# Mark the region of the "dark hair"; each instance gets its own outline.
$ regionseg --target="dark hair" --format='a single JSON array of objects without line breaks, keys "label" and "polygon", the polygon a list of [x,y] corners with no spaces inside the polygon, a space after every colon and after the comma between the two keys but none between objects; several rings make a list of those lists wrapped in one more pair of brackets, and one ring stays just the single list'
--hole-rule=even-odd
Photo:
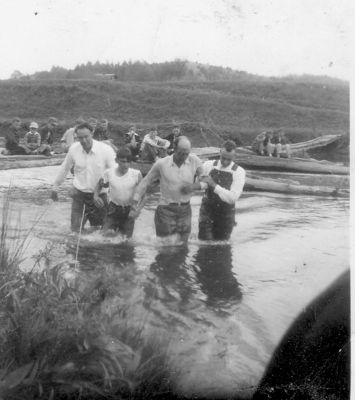
[{"label": "dark hair", "polygon": [[234,141],[228,140],[227,141],[223,143],[222,148],[223,148],[228,152],[230,152],[236,149],[236,145]]},{"label": "dark hair", "polygon": [[75,131],[77,134],[78,130],[83,129],[88,129],[92,134],[93,129],[91,125],[87,122],[84,122],[76,126]]},{"label": "dark hair", "polygon": [[128,147],[124,146],[119,148],[116,154],[116,158],[119,159],[124,158],[131,162],[132,158],[132,153],[130,149]]},{"label": "dark hair", "polygon": [[12,122],[21,122],[21,119],[18,117],[14,117],[12,120]]}]

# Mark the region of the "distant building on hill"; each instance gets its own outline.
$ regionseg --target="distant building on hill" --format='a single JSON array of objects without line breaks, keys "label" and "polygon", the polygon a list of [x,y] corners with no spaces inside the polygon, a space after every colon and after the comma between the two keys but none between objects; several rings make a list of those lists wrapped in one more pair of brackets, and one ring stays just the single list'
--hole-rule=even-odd
[{"label": "distant building on hill", "polygon": [[116,74],[106,73],[105,74],[101,73],[96,73],[94,76],[99,79],[106,80],[117,80],[117,76]]}]

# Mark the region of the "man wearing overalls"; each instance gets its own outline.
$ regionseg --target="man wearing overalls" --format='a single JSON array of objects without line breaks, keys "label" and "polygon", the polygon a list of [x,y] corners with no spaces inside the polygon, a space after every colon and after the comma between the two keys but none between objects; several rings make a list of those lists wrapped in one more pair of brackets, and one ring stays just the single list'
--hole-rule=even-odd
[{"label": "man wearing overalls", "polygon": [[245,180],[245,170],[235,163],[236,153],[236,144],[231,141],[226,141],[221,148],[220,156],[220,160],[212,160],[206,161],[203,165],[202,177],[200,179],[200,184],[202,189],[206,189],[201,205],[199,219],[199,232],[198,236],[200,240],[228,240],[235,225],[235,203],[242,193]]}]

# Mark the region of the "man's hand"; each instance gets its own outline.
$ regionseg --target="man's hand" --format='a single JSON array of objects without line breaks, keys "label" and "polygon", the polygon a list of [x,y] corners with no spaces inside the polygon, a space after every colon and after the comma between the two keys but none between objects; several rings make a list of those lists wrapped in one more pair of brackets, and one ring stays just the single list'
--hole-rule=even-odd
[{"label": "man's hand", "polygon": [[132,210],[132,207],[129,213],[128,218],[136,219],[139,216],[140,212],[138,209],[133,208]]},{"label": "man's hand", "polygon": [[135,219],[139,216],[140,212],[140,209],[138,207],[138,202],[135,200],[133,200],[128,217],[131,218]]},{"label": "man's hand", "polygon": [[58,201],[58,195],[57,191],[53,190],[51,192],[50,198],[54,201]]},{"label": "man's hand", "polygon": [[212,177],[208,175],[203,177],[202,178],[201,176],[200,181],[208,184],[208,186],[210,186],[213,190],[216,186],[216,183],[215,182],[212,178]]},{"label": "man's hand", "polygon": [[94,196],[94,203],[97,208],[101,208],[104,207],[105,203],[104,203],[103,199],[98,196]]}]

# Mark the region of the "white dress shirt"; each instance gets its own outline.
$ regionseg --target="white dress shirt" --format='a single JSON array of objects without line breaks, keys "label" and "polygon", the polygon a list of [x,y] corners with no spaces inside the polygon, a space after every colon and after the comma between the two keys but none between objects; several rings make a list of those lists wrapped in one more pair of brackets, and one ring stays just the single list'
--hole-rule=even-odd
[{"label": "white dress shirt", "polygon": [[93,140],[93,144],[91,149],[88,154],[79,142],[73,143],[68,152],[65,159],[62,164],[59,172],[54,182],[54,187],[58,186],[63,182],[71,168],[74,166],[74,175],[73,184],[75,188],[83,192],[93,193],[96,186],[99,180],[103,175],[105,170],[115,166],[115,154],[112,148],[107,144]]},{"label": "white dress shirt", "polygon": [[[245,182],[245,178],[246,174],[244,169],[241,167],[239,165],[235,171],[232,168],[234,163],[232,162],[225,168],[222,167],[220,159],[215,167],[214,164],[215,160],[207,160],[203,165],[203,169],[202,176],[207,176],[213,168],[215,169],[232,173],[233,179],[231,186],[229,190],[220,186],[221,185],[216,185],[214,192],[219,196],[221,200],[229,204],[234,204],[238,199],[242,193]],[[207,183],[201,182],[201,189],[207,189]]]}]

